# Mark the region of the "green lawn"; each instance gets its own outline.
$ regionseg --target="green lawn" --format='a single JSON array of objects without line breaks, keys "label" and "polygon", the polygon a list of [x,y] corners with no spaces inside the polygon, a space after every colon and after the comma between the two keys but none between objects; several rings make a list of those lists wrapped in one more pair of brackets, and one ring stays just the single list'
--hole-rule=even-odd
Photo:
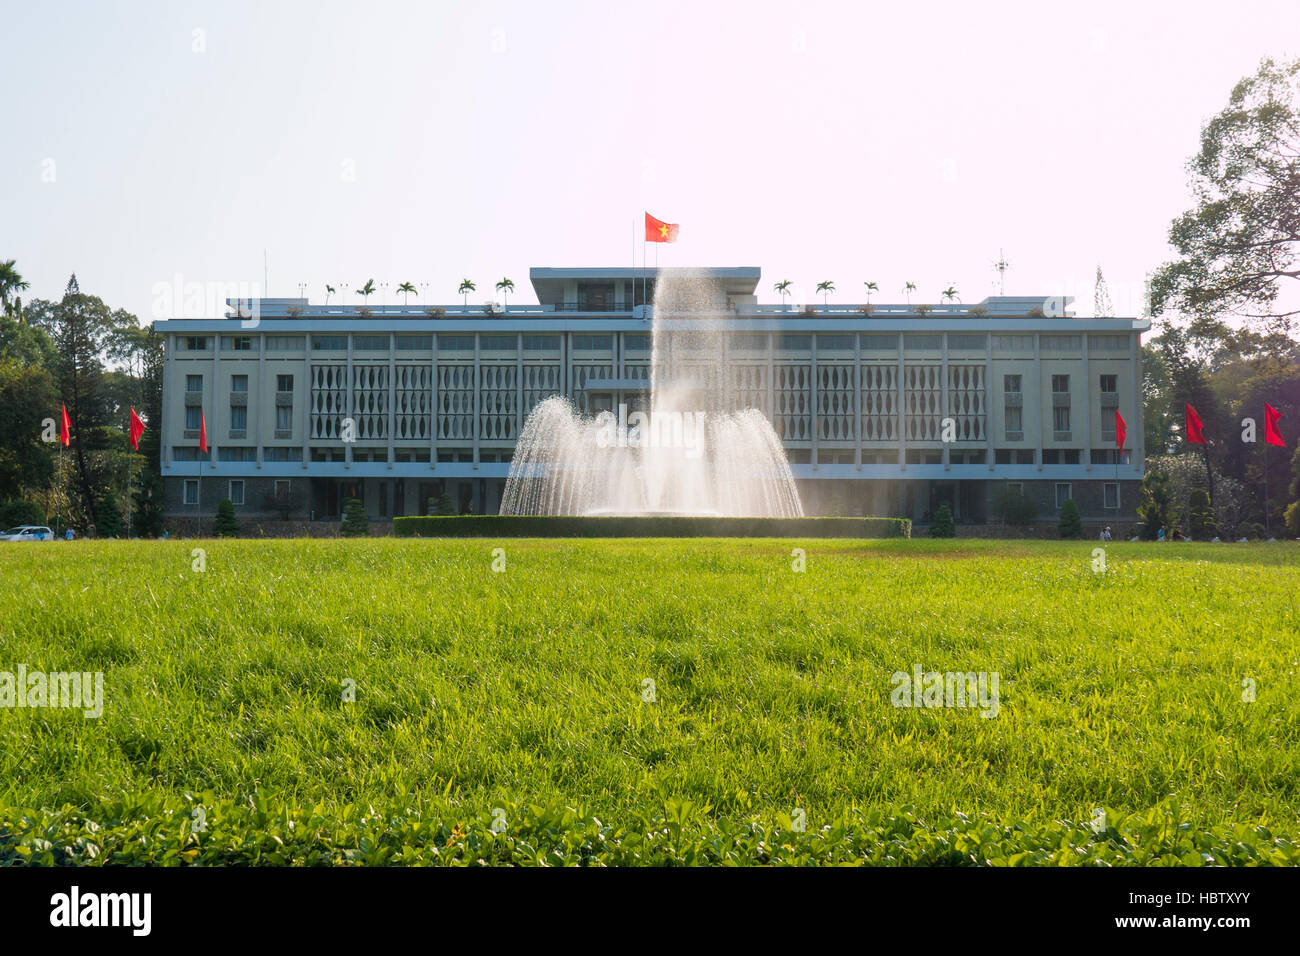
[{"label": "green lawn", "polygon": [[[0,709],[0,862],[794,862],[1197,863],[1300,862],[1299,546],[1108,543],[1105,573],[1093,571],[1093,542],[670,540],[372,540],[89,542],[0,545],[0,671],[103,671],[103,717],[52,709]],[[993,720],[976,709],[891,707],[892,672],[996,671],[1001,705]],[[206,549],[206,571],[192,570],[191,548]],[[806,572],[791,570],[794,547],[806,549]],[[505,571],[492,572],[493,547],[505,548]],[[1090,827],[1096,809],[1107,808],[1104,829]],[[1242,701],[1248,677],[1257,699]]]}]

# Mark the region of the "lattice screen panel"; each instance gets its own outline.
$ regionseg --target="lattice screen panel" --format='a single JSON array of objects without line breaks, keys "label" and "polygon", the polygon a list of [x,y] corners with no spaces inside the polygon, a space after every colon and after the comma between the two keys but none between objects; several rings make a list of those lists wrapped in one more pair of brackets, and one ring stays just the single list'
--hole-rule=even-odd
[{"label": "lattice screen panel", "polygon": [[341,419],[346,415],[346,364],[313,364],[311,370],[310,421],[309,434],[312,439],[340,440],[341,436]]},{"label": "lattice screen panel", "polygon": [[473,434],[474,368],[471,364],[439,365],[437,405],[438,413],[438,439],[472,440]]},{"label": "lattice screen panel", "polygon": [[854,366],[850,364],[832,364],[818,364],[817,373],[818,397],[818,438],[830,441],[851,441],[856,439],[856,424]]},{"label": "lattice screen panel", "polygon": [[356,438],[360,441],[385,439],[387,435],[388,391],[389,370],[387,364],[354,364],[352,370],[352,417],[356,425]]},{"label": "lattice screen panel", "polygon": [[984,441],[986,417],[984,365],[949,365],[948,413],[956,422],[956,441]]},{"label": "lattice screen panel", "polygon": [[395,415],[394,422],[395,438],[401,440],[427,440],[430,436],[432,413],[431,381],[432,373],[428,364],[396,366],[394,400]]},{"label": "lattice screen panel", "polygon": [[896,441],[898,437],[898,378],[896,365],[864,365],[862,366],[861,395],[862,436],[865,441]]},{"label": "lattice screen panel", "polygon": [[773,391],[775,404],[773,424],[782,439],[796,441],[809,440],[811,436],[809,388],[811,383],[811,368],[806,365],[783,365],[773,366]]},{"label": "lattice screen panel", "polygon": [[941,437],[941,365],[909,365],[904,367],[904,403],[906,438],[910,441],[939,441]]},{"label": "lattice screen panel", "polygon": [[479,417],[480,439],[491,440],[513,440],[516,436],[516,389],[517,373],[516,364],[483,364],[480,369],[480,413]]}]

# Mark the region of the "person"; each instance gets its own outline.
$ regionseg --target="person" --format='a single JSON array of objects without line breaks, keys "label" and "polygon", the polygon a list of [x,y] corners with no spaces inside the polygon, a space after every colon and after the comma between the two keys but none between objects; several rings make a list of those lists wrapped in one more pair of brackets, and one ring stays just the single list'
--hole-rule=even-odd
[{"label": "person", "polygon": [[68,527],[65,532],[65,540],[70,541],[74,540],[74,533],[72,528]]},{"label": "person", "polygon": [[1166,539],[1165,531],[1163,527],[1158,530],[1158,534],[1157,539],[1160,542],[1164,542]]},{"label": "person", "polygon": [[1107,533],[1104,528],[1099,534],[1099,540],[1103,541],[1107,540]]},{"label": "person", "polygon": [[1107,525],[1104,530],[1104,539],[1111,542],[1112,538],[1111,528]]}]

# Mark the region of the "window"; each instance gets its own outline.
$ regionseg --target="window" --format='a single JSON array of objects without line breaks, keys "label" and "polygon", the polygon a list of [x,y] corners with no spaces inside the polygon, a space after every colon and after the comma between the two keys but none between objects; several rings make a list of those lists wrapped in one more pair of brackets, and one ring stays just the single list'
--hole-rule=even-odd
[{"label": "window", "polygon": [[[624,348],[628,351],[650,351],[650,339],[649,335],[641,333],[625,333],[623,339]],[[539,336],[537,338],[548,338]],[[557,344],[554,348],[558,348]],[[527,343],[527,336],[525,342]]]},{"label": "window", "polygon": [[1105,482],[1103,485],[1103,507],[1106,509],[1117,510],[1120,506],[1120,485],[1116,482]]},{"label": "window", "polygon": [[983,351],[987,348],[987,336],[981,334],[959,333],[949,333],[948,342],[950,350]]},{"label": "window", "polygon": [[[732,350],[740,352],[762,352],[766,350],[767,344],[767,335],[762,333],[738,333],[732,336],[730,346]],[[852,336],[848,336],[849,343],[842,348],[853,349]],[[821,340],[828,337],[819,337],[819,347],[829,347]]]},{"label": "window", "polygon": [[266,351],[292,351],[304,349],[304,337],[289,335],[269,335],[264,338]]},{"label": "window", "polygon": [[291,374],[279,374],[277,377],[277,391],[283,393],[291,393],[294,389],[294,376]]},{"label": "window", "polygon": [[186,336],[184,339],[184,349],[188,351],[207,351],[208,338],[203,336]]},{"label": "window", "polygon": [[1017,353],[1032,353],[1034,348],[1032,335],[994,335],[993,340],[993,348],[995,353],[1000,354]]},{"label": "window", "polygon": [[173,449],[173,459],[178,462],[191,462],[206,461],[208,457],[207,453],[203,452],[198,448],[194,446],[175,446]]},{"label": "window", "polygon": [[938,450],[916,449],[908,449],[906,455],[906,461],[908,464],[929,465],[938,465],[942,463],[942,452]]},{"label": "window", "polygon": [[783,334],[781,340],[781,349],[788,352],[793,351],[807,351],[811,349],[811,335],[805,334]]},{"label": "window", "polygon": [[1091,334],[1089,338],[1090,349],[1096,351],[1129,352],[1130,335]]},{"label": "window", "polygon": [[354,350],[363,351],[387,351],[389,348],[389,336],[385,335],[353,335],[353,346]]},{"label": "window", "polygon": [[1057,394],[1068,394],[1069,390],[1069,380],[1070,376],[1067,374],[1055,374],[1051,376],[1052,393]]},{"label": "window", "polygon": [[256,448],[252,447],[231,447],[227,446],[219,449],[218,454],[218,460],[222,462],[256,462]]},{"label": "window", "polygon": [[1113,447],[1091,449],[1091,463],[1101,465],[1131,464],[1132,449],[1119,450]]},{"label": "window", "polygon": [[186,505],[196,505],[198,502],[198,495],[199,483],[197,479],[186,479],[184,483],[183,496],[183,503]]},{"label": "window", "polygon": [[346,351],[347,347],[347,337],[344,335],[313,335],[311,343],[313,351]]},{"label": "window", "polygon": [[1101,375],[1099,380],[1100,386],[1101,393],[1117,393],[1117,375],[1111,374]]},{"label": "window", "polygon": [[203,375],[198,375],[190,374],[186,376],[186,391],[190,393],[201,393],[203,390]]},{"label": "window", "polygon": [[1016,449],[1004,448],[995,450],[995,465],[1034,465],[1034,449]]},{"label": "window", "polygon": [[925,334],[911,333],[904,335],[904,348],[910,350],[930,350],[937,351],[942,349],[942,336],[938,334]]},{"label": "window", "polygon": [[1053,428],[1055,432],[1068,433],[1070,430],[1070,409],[1067,407],[1057,407],[1053,409]]},{"label": "window", "polygon": [[277,500],[284,500],[290,495],[291,482],[289,479],[277,479],[274,483],[274,495]]},{"label": "window", "polygon": [[229,482],[229,490],[228,497],[233,505],[240,506],[244,505],[244,486],[245,484],[243,480],[234,479]]},{"label": "window", "polygon": [[275,428],[279,431],[287,431],[292,429],[292,423],[293,411],[292,406],[285,406],[281,405],[276,407],[276,423]]},{"label": "window", "polygon": [[1018,433],[1023,431],[1022,416],[1022,407],[1007,407],[1005,410],[1005,430],[1008,432],[1016,432]]},{"label": "window", "polygon": [[231,431],[244,431],[247,427],[247,406],[231,406],[230,411],[231,416],[230,427]]},{"label": "window", "polygon": [[[523,335],[523,351],[530,352],[559,351],[560,347],[560,335]],[[648,336],[627,335],[624,340],[626,349],[648,349]],[[643,340],[639,345],[637,339]]]},{"label": "window", "polygon": [[1081,337],[1077,335],[1043,335],[1040,339],[1041,350],[1051,352],[1078,352],[1081,348]]},{"label": "window", "polygon": [[1072,498],[1071,483],[1055,483],[1055,501],[1056,509],[1059,510],[1063,507],[1064,502]]},{"label": "window", "polygon": [[612,336],[608,334],[574,334],[571,339],[573,350],[578,351],[612,350]]},{"label": "window", "polygon": [[871,334],[862,334],[861,339],[861,347],[863,351],[891,351],[896,350],[898,344],[897,335]]},{"label": "window", "polygon": [[1080,460],[1080,449],[1043,449],[1042,454],[1042,464],[1047,465],[1078,465]]},{"label": "window", "polygon": [[1006,486],[1008,493],[1019,497],[1024,497],[1024,487],[1023,482],[1008,482]]},{"label": "window", "polygon": [[432,349],[432,342],[433,338],[431,334],[429,335],[396,335],[396,349],[400,351],[426,351]]},{"label": "window", "polygon": [[300,462],[302,459],[302,449],[299,447],[265,447],[263,454],[264,460],[268,462]]},{"label": "window", "polygon": [[224,336],[222,339],[222,346],[223,350],[236,351],[251,351],[254,349],[252,336]]},{"label": "window", "polygon": [[231,392],[246,393],[248,390],[248,376],[244,374],[231,375]]},{"label": "window", "polygon": [[472,352],[474,348],[474,340],[472,335],[451,335],[439,334],[437,341],[439,351],[467,351]]},{"label": "window", "polygon": [[1004,392],[1009,393],[1021,393],[1021,375],[1015,375],[1004,375]]},{"label": "window", "polygon": [[514,351],[517,346],[517,337],[513,335],[480,335],[480,350],[485,351]]},{"label": "window", "polygon": [[817,346],[820,351],[853,351],[855,347],[854,336],[850,334],[840,335],[818,334],[817,339]]},{"label": "window", "polygon": [[201,427],[201,408],[198,406],[187,406],[185,409],[185,430],[199,430]]}]

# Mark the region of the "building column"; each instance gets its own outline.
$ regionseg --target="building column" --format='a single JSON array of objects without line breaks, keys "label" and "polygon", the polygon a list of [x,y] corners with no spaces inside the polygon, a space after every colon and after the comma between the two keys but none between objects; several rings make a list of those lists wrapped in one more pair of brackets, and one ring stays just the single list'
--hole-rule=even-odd
[{"label": "building column", "polygon": [[[353,397],[353,333],[347,333],[346,368],[345,419],[351,420],[353,425],[353,435],[355,440],[356,424],[353,415],[354,402]],[[345,469],[350,469],[353,457],[352,442],[344,442],[344,459]]]},{"label": "building column", "polygon": [[395,370],[395,333],[389,332],[389,350],[388,377],[386,397],[387,407],[387,469],[392,470],[394,466],[395,440],[395,397],[396,391]]},{"label": "building column", "polygon": [[819,405],[820,391],[818,379],[817,340],[817,334],[815,330],[810,334],[811,378],[809,392],[810,398],[811,448],[810,459],[812,470],[816,471],[819,467],[819,446],[820,410]]},{"label": "building column", "polygon": [[312,334],[307,332],[304,339],[305,351],[305,392],[306,398],[303,417],[301,468],[307,470],[310,463],[310,441],[312,430],[313,406],[312,357]]},{"label": "building column", "polygon": [[478,470],[480,461],[480,419],[481,397],[480,352],[480,332],[474,332],[474,341],[473,388],[473,402],[474,400],[472,426],[473,430],[473,441],[472,466],[473,470]]},{"label": "building column", "polygon": [[897,406],[898,448],[898,460],[900,471],[906,471],[906,426],[905,391],[905,363],[904,352],[905,338],[903,332],[898,332],[897,359],[897,381],[896,386]]},{"label": "building column", "polygon": [[437,465],[438,451],[439,410],[438,405],[438,336],[435,330],[431,335],[430,387],[430,433],[429,437],[430,447],[430,470],[436,470]]},{"label": "building column", "polygon": [[1089,343],[1089,337],[1086,332],[1081,334],[1083,381],[1083,424],[1084,446],[1081,450],[1086,473],[1092,471],[1091,452],[1092,448],[1090,386]]},{"label": "building column", "polygon": [[253,426],[255,430],[256,440],[256,467],[259,471],[263,466],[264,437],[263,432],[263,414],[264,394],[266,389],[265,372],[265,352],[266,336],[262,334],[255,337],[258,342],[258,368],[255,387],[250,388],[250,393],[254,398],[255,405]]},{"label": "building column", "polygon": [[[951,418],[955,421],[950,401],[951,397],[949,378],[949,355],[948,332],[941,332],[942,349],[941,354],[941,415],[940,428],[941,442],[943,436],[944,418]],[[945,472],[950,470],[950,442],[942,442],[941,457],[942,464]]]},{"label": "building column", "polygon": [[862,363],[861,334],[855,332],[854,336],[855,348],[854,385],[855,406],[854,411],[855,435],[855,466],[857,471],[862,471],[863,437],[863,405],[861,392],[862,388]]},{"label": "building column", "polygon": [[1030,392],[1034,397],[1038,410],[1038,439],[1035,454],[1037,467],[1037,471],[1041,473],[1043,469],[1043,452],[1046,442],[1045,415],[1050,413],[1045,411],[1045,406],[1050,405],[1052,401],[1050,397],[1045,401],[1043,395],[1043,383],[1042,363],[1040,345],[1040,334],[1035,332],[1033,336],[1034,344],[1034,391]]}]

